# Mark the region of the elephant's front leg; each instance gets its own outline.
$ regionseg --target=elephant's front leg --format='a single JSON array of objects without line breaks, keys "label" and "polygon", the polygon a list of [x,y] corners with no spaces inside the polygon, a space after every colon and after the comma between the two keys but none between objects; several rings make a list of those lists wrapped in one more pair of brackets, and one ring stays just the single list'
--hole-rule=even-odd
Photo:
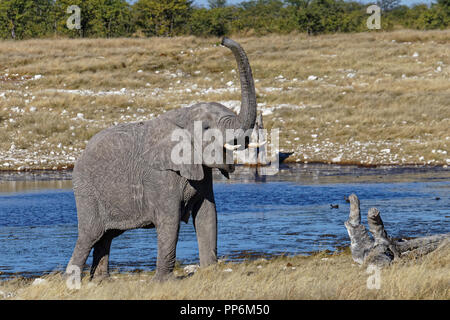
[{"label": "elephant's front leg", "polygon": [[157,227],[158,248],[157,265],[156,272],[155,276],[153,280],[158,281],[164,281],[169,279],[174,276],[172,273],[175,265],[176,259],[176,247],[178,239],[179,229],[180,223],[179,216],[168,219],[164,219],[164,221],[160,222]]},{"label": "elephant's front leg", "polygon": [[200,262],[200,266],[204,267],[217,262],[217,215],[215,203],[205,198],[200,205],[198,211],[193,214],[193,220],[198,242]]}]

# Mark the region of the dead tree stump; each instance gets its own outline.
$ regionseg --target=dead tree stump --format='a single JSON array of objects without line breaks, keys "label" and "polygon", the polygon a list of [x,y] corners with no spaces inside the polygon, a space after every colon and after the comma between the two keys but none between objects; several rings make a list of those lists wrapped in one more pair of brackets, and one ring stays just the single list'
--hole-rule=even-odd
[{"label": "dead tree stump", "polygon": [[369,230],[372,235],[371,238],[363,224],[361,224],[360,206],[360,202],[357,195],[353,194],[348,197],[350,204],[350,211],[349,218],[345,223],[351,242],[352,259],[359,264],[374,265],[381,267],[388,265],[393,261],[400,258],[413,255],[416,256],[424,255],[436,249],[449,243],[450,237],[450,233],[417,238],[412,240],[402,241],[394,240],[388,236],[379,212],[376,208],[371,208],[368,213],[368,220]]}]

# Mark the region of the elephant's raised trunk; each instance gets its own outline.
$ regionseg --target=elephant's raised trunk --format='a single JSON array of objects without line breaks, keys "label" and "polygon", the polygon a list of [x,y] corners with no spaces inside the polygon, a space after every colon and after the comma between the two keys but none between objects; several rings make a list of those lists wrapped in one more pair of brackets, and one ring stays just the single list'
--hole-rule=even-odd
[{"label": "elephant's raised trunk", "polygon": [[255,89],[251,68],[246,53],[238,43],[228,38],[224,37],[222,40],[222,45],[230,49],[233,53],[236,59],[240,76],[241,90],[241,109],[234,125],[234,129],[243,129],[244,131],[255,128],[254,127],[256,119],[257,109]]}]

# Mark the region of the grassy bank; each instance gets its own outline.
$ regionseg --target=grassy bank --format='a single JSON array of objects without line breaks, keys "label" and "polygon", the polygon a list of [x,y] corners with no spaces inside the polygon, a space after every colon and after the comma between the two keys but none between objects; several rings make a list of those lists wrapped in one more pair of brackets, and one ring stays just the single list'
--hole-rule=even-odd
[{"label": "grassy bank", "polygon": [[[450,89],[450,30],[438,31],[405,31],[326,35],[314,37],[303,35],[272,35],[261,37],[236,38],[248,52],[256,82],[257,98],[267,129],[280,128],[281,151],[293,151],[292,161],[374,164],[416,164],[449,165]],[[169,109],[186,106],[199,101],[219,101],[232,108],[239,106],[240,88],[234,58],[229,51],[217,45],[219,39],[179,38],[48,40],[0,41],[0,170],[34,168],[55,169],[70,166],[81,152],[89,138],[100,130],[118,123],[150,119]]]},{"label": "grassy bank", "polygon": [[[45,276],[43,283],[33,285],[34,279],[16,279],[0,282],[0,290],[7,299],[450,299],[450,279],[449,275],[450,255],[450,247],[447,246],[424,257],[415,259],[404,259],[381,271],[380,289],[368,289],[367,284],[368,278],[371,274],[366,273],[366,268],[355,265],[348,251],[331,255],[323,253],[311,256],[280,257],[269,260],[248,261],[241,263],[222,262],[216,265],[197,271],[194,275],[178,280],[161,283],[154,283],[150,281],[152,274],[147,272],[126,274],[113,273],[110,279],[99,283],[89,282],[85,276],[80,290],[69,290],[59,274]],[[180,277],[185,274],[182,268],[177,268],[175,272]]]}]

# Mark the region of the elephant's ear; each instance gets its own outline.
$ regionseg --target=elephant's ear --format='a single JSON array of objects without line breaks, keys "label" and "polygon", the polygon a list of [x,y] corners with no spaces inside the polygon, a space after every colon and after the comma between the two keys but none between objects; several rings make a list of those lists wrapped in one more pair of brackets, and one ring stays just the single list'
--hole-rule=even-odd
[{"label": "elephant's ear", "polygon": [[[181,139],[180,133],[187,132],[183,130],[183,128],[171,121],[164,121],[163,125],[160,123],[150,130],[150,141],[148,149],[144,151],[145,157],[151,167],[160,170],[170,170],[178,172],[182,176],[190,180],[200,180],[204,179],[203,164],[194,164],[193,157],[193,152],[194,148],[193,144],[193,140],[186,136],[184,140]],[[185,157],[183,162],[177,155],[177,152],[181,150],[189,154],[189,159]]]}]

